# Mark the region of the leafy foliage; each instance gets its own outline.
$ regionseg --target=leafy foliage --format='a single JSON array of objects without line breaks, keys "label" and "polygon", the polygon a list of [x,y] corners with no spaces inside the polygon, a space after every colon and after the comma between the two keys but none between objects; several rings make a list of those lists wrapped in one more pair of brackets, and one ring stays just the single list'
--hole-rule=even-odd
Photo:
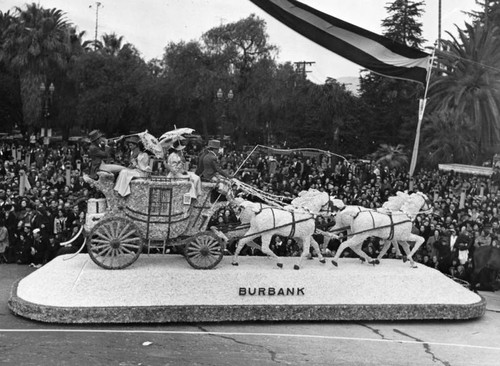
[{"label": "leafy foliage", "polygon": [[404,146],[400,144],[396,146],[392,146],[387,144],[381,144],[379,148],[375,152],[372,156],[378,165],[387,166],[391,169],[394,168],[402,168],[408,166],[408,156],[404,150]]},{"label": "leafy foliage", "polygon": [[438,112],[452,112],[456,117],[457,123],[464,125],[466,120],[473,124],[475,128],[471,136],[479,142],[479,147],[483,152],[488,151],[495,147],[500,141],[500,71],[497,67],[500,63],[500,33],[497,27],[486,28],[477,22],[475,26],[467,24],[465,30],[458,29],[459,38],[454,38],[450,33],[451,41],[443,40],[444,51],[438,53],[438,60],[441,67],[441,73],[432,81],[430,90],[431,94],[430,105],[431,110]]},{"label": "leafy foliage", "polygon": [[474,125],[462,117],[451,112],[435,112],[425,118],[422,127],[421,149],[420,154],[424,163],[431,166],[435,164],[444,163],[453,163],[472,164],[476,162],[477,158],[477,146],[478,142],[475,138]]},{"label": "leafy foliage", "polygon": [[20,77],[22,102],[24,121],[27,126],[34,126],[39,122],[41,114],[41,100],[39,92],[40,83],[45,80],[44,74],[51,69],[63,68],[69,50],[67,41],[69,34],[69,24],[61,10],[55,9],[44,9],[39,4],[27,4],[25,9],[15,7],[16,16],[8,20],[8,26],[3,30],[0,48],[0,60],[18,73]]},{"label": "leafy foliage", "polygon": [[[409,145],[413,139],[417,122],[418,100],[423,91],[422,86],[412,82],[388,78],[366,71],[360,78],[360,85],[361,99],[370,111],[370,138],[373,147],[382,144],[398,145],[401,141]],[[420,48],[424,41],[422,37],[422,23],[418,21],[423,13],[424,1],[396,0],[386,6],[389,16],[382,21],[385,36],[394,41],[415,48]]]}]

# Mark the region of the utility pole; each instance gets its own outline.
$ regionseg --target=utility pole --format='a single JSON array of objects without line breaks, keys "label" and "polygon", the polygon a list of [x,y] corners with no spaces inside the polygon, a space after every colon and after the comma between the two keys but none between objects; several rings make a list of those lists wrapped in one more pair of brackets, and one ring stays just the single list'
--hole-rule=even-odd
[{"label": "utility pole", "polygon": [[441,50],[441,29],[442,11],[442,0],[439,0],[438,7],[438,49]]},{"label": "utility pole", "polygon": [[301,61],[299,62],[294,62],[296,70],[296,72],[302,74],[302,75],[305,79],[307,73],[312,72],[308,70],[306,70],[306,66],[311,66],[316,63],[312,61]]},{"label": "utility pole", "polygon": [[[100,7],[104,7],[101,2],[97,2],[95,3],[96,13],[95,29],[94,46],[94,50],[98,49],[97,48],[97,44],[98,28],[98,19],[99,9]],[[89,5],[89,8],[92,8],[92,5]]]}]

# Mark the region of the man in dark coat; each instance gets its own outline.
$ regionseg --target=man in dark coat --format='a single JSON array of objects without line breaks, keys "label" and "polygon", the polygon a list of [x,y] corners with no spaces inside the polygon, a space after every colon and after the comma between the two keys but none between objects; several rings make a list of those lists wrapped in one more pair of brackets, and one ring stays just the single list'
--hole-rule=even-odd
[{"label": "man in dark coat", "polygon": [[217,153],[221,146],[219,140],[209,140],[206,149],[199,155],[197,168],[195,173],[200,177],[202,181],[215,182],[219,181],[221,176],[229,179],[231,178],[220,166]]},{"label": "man in dark coat", "polygon": [[104,136],[101,132],[97,130],[92,130],[89,134],[90,145],[88,150],[88,154],[90,161],[90,165],[89,176],[93,179],[98,179],[97,172],[102,162],[106,159],[110,157],[110,151],[103,148],[104,142]]},{"label": "man in dark coat", "polygon": [[[89,177],[94,180],[98,178],[97,173],[100,170],[112,173],[119,173],[124,167],[120,165],[106,163],[113,157],[113,148],[109,146],[106,146],[106,140],[101,132],[97,130],[92,130],[89,134],[90,145],[88,150],[88,154],[90,161]],[[84,181],[89,182],[88,176],[84,176]],[[115,143],[123,138],[123,136],[116,140]]]}]

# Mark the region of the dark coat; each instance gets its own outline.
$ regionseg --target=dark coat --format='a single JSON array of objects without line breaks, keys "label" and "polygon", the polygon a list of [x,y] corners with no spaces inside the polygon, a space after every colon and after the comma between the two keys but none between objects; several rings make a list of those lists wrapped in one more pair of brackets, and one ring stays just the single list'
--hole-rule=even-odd
[{"label": "dark coat", "polygon": [[94,179],[97,178],[97,174],[96,174],[102,161],[108,158],[109,156],[109,151],[104,150],[94,143],[92,143],[89,148],[88,153],[88,154],[90,161],[90,165],[89,176]]},{"label": "dark coat", "polygon": [[229,178],[228,174],[221,169],[219,162],[216,154],[208,149],[207,149],[199,156],[197,169],[196,174],[200,176],[202,180],[207,181],[211,181],[215,177],[217,173],[227,178]]}]

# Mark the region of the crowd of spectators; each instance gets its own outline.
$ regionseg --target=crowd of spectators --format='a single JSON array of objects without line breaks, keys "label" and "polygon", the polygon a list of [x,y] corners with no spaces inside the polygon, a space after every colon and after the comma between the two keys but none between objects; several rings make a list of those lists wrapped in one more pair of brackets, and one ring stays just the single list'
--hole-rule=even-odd
[{"label": "crowd of spectators", "polygon": [[[472,256],[475,249],[485,245],[499,246],[500,221],[500,175],[497,169],[491,177],[423,169],[414,175],[412,188],[407,171],[400,169],[392,169],[362,160],[348,160],[317,153],[304,153],[299,151],[257,150],[249,157],[248,153],[228,144],[221,157],[221,165],[228,173],[261,190],[285,198],[295,197],[300,191],[315,188],[343,200],[345,204],[376,208],[381,207],[388,197],[399,191],[418,190],[428,195],[434,202],[433,214],[420,214],[414,222],[414,231],[425,238],[425,242],[413,258],[418,262],[460,279],[469,280],[472,269]],[[43,145],[39,143],[19,144],[0,142],[0,260],[39,267],[59,254],[75,252],[81,244],[81,239],[64,246],[60,245],[72,237],[85,222],[86,202],[100,194],[92,190],[80,177],[89,168],[85,144]],[[274,238],[271,247],[280,256],[294,256],[300,253],[300,245],[290,238]],[[232,209],[226,208],[215,214],[211,222],[220,225],[237,221],[236,216]],[[324,256],[334,255],[340,243],[339,239],[325,240],[318,236]],[[362,247],[371,256],[376,257],[381,249],[378,238],[369,238]],[[185,154],[194,162],[201,146],[190,143]],[[251,245],[246,251],[246,255],[259,255],[258,246]],[[116,160],[127,155],[117,149]],[[394,247],[386,256],[397,257]],[[22,190],[23,173],[27,182]],[[348,249],[342,256],[353,256]]]},{"label": "crowd of spectators", "polygon": [[[394,169],[362,160],[331,159],[326,155],[309,153],[305,156],[299,152],[289,152],[285,154],[280,150],[271,150],[253,153],[253,158],[247,160],[242,169],[238,169],[247,156],[239,152],[233,151],[225,154],[222,159],[222,166],[233,174],[238,171],[237,177],[246,182],[264,191],[283,197],[295,197],[300,191],[315,188],[343,200],[346,205],[357,205],[373,209],[380,208],[389,196],[393,196],[399,191],[419,191],[425,193],[434,203],[433,213],[418,215],[414,223],[414,233],[423,237],[425,241],[413,258],[418,262],[434,268],[448,275],[466,281],[470,281],[473,268],[472,260],[475,248],[487,245],[500,247],[500,173],[498,168],[494,168],[493,176],[483,176],[471,174],[458,174],[452,171],[422,170],[414,175],[411,188],[409,174],[406,169]],[[272,239],[271,248],[284,256],[300,255],[298,244],[289,238]],[[334,256],[342,240],[337,239],[325,240],[320,234],[314,237],[320,243],[325,256]],[[380,240],[372,237],[366,240],[363,245],[363,250],[371,257],[377,257],[381,249]],[[386,255],[389,259],[398,257],[396,249],[392,248]],[[356,257],[352,251],[346,250],[341,256],[348,257]],[[318,225],[322,225],[325,219],[319,217]],[[340,233],[341,237],[347,238],[346,233]],[[225,220],[219,216],[220,223]]]}]

